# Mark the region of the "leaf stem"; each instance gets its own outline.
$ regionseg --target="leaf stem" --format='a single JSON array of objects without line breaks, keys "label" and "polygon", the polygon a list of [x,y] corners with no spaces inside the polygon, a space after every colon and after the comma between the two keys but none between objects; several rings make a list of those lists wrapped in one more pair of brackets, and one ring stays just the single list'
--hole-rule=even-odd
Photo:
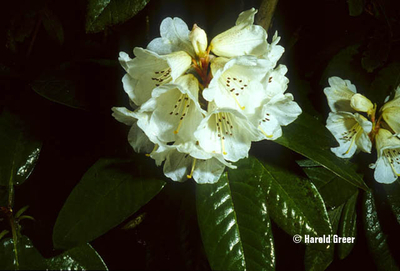
[{"label": "leaf stem", "polygon": [[18,241],[18,237],[16,229],[16,224],[12,209],[14,197],[14,179],[15,163],[15,159],[13,159],[13,161],[10,174],[8,186],[8,199],[7,214],[12,233],[13,242],[15,258],[15,262],[16,270],[19,270],[19,266],[18,253],[17,247]]},{"label": "leaf stem", "polygon": [[9,218],[10,225],[12,232],[13,243],[14,247],[15,261],[16,270],[19,270],[18,249],[17,251],[18,237],[16,229],[16,225],[14,217],[11,211],[11,215]]}]

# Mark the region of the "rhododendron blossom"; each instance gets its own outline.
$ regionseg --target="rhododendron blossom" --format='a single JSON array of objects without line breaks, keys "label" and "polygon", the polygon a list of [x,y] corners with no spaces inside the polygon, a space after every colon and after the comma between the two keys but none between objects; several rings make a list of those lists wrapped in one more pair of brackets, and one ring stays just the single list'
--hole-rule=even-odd
[{"label": "rhododendron blossom", "polygon": [[400,175],[400,139],[398,138],[400,130],[400,86],[396,89],[394,97],[390,102],[388,96],[380,110],[380,116],[376,119],[376,105],[371,102],[368,98],[356,92],[356,87],[348,80],[344,80],[338,77],[332,77],[328,79],[330,87],[325,88],[324,92],[327,97],[328,103],[331,110],[328,117],[326,127],[333,135],[340,145],[331,149],[338,157],[345,158],[350,158],[358,151],[370,153],[374,143],[377,150],[378,159],[376,163],[369,166],[375,169],[374,177],[377,182],[382,183],[393,183]]},{"label": "rhododendron blossom", "polygon": [[121,51],[119,61],[127,73],[123,78],[123,87],[129,98],[134,111],[118,107],[113,107],[113,116],[119,121],[132,127],[128,136],[129,142],[136,152],[144,152],[156,161],[157,166],[164,163],[164,174],[175,181],[182,181],[192,177],[197,183],[216,183],[226,167],[236,168],[231,163],[247,157],[252,142],[267,139],[274,140],[282,135],[281,127],[290,124],[301,114],[301,110],[290,93],[286,93],[288,81],[285,75],[288,69],[283,65],[275,66],[285,49],[278,44],[280,38],[275,34],[271,43],[267,43],[267,34],[264,28],[254,24],[254,17],[257,11],[253,8],[240,14],[234,26],[213,38],[209,45],[206,32],[195,24],[190,32],[185,22],[178,18],[165,18],[160,27],[160,37],[150,42],[146,49],[135,47],[133,60],[125,53]]}]

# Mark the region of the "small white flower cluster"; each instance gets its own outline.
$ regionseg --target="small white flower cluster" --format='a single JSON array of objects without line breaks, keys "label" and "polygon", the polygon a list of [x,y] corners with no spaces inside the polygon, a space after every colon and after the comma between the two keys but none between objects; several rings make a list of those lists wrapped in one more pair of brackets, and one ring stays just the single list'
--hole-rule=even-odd
[{"label": "small white flower cluster", "polygon": [[195,24],[190,32],[185,22],[178,18],[165,18],[161,24],[160,29],[161,37],[155,39],[148,44],[147,49],[134,48],[135,59],[131,59],[125,52],[120,53],[119,61],[127,73],[122,79],[124,89],[130,99],[134,112],[122,107],[113,107],[113,116],[119,121],[132,127],[128,136],[128,140],[136,152],[145,152],[160,165],[164,162],[164,174],[175,181],[183,181],[191,177],[198,183],[213,183],[217,181],[226,166],[234,168],[231,163],[247,157],[252,142],[264,139],[274,140],[282,135],[281,127],[293,122],[301,113],[301,109],[294,100],[291,94],[285,93],[288,83],[286,65],[275,66],[285,49],[276,43],[281,39],[275,34],[270,45],[267,41],[267,33],[262,27],[254,24],[254,17],[257,12],[254,8],[240,13],[235,26],[213,38],[208,47],[206,32]]},{"label": "small white flower cluster", "polygon": [[[337,156],[343,158],[349,158],[353,156],[356,151],[371,152],[372,144],[374,141],[378,155],[377,163],[370,166],[375,169],[374,176],[376,181],[382,183],[393,183],[400,175],[400,140],[398,137],[400,133],[400,85],[396,90],[394,98],[390,102],[387,96],[385,103],[380,110],[380,117],[375,119],[376,107],[369,99],[362,95],[357,93],[356,88],[349,80],[344,80],[338,77],[332,77],[328,79],[330,87],[325,88],[324,92],[327,97],[328,103],[331,110],[328,117],[326,126],[334,136],[339,143],[339,147],[331,148],[332,152]],[[367,118],[361,114],[366,112]]]}]

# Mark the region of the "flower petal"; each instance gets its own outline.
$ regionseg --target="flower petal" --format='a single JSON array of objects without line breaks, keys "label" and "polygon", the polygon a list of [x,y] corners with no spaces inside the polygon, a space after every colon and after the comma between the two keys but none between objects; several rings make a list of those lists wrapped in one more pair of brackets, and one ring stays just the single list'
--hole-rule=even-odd
[{"label": "flower petal", "polygon": [[214,101],[218,107],[225,107],[234,108],[239,110],[243,110],[248,107],[259,107],[265,96],[265,92],[261,84],[262,79],[271,67],[271,63],[267,60],[257,58],[253,56],[243,56],[234,58],[227,62],[226,63],[226,58],[216,58],[210,66],[214,76],[207,88],[203,90],[203,97],[208,101]]},{"label": "flower petal", "polygon": [[389,184],[395,182],[398,177],[393,173],[392,169],[388,160],[382,157],[377,160],[374,176],[375,180],[380,183],[384,183]]},{"label": "flower petal", "polygon": [[211,112],[203,119],[194,135],[199,142],[200,146],[207,152],[212,153],[221,154],[226,160],[234,162],[240,159],[248,156],[248,152],[252,141],[258,140],[260,136],[256,128],[249,122],[245,116],[238,111],[227,108],[222,108]]},{"label": "flower petal", "polygon": [[360,94],[356,93],[358,94],[355,94],[351,97],[350,104],[353,109],[360,112],[366,112],[370,113],[373,110],[374,106],[370,100],[364,96]]},{"label": "flower petal", "polygon": [[228,57],[233,57],[243,55],[251,55],[260,56],[266,53],[268,44],[266,40],[267,34],[264,28],[257,25],[253,25],[255,12],[257,12],[254,8],[250,10],[242,12],[239,16],[236,22],[236,25],[228,30],[214,37],[210,44],[211,51],[219,56]]},{"label": "flower petal", "polygon": [[131,111],[124,107],[113,107],[112,110],[113,111],[112,116],[118,121],[125,124],[130,126],[134,124],[135,123],[137,119],[135,113]]},{"label": "flower petal", "polygon": [[[326,126],[328,130],[332,133],[339,144],[339,147],[331,148],[332,152],[334,152],[338,157],[345,158],[349,158],[353,156],[357,149],[359,145],[369,152],[368,144],[364,142],[365,136],[358,135],[361,133],[367,134],[368,132],[363,130],[363,126],[370,131],[372,124],[362,116],[358,114],[354,114],[346,112],[339,112],[337,113],[330,113],[328,117]],[[357,145],[357,137],[359,141]]]},{"label": "flower petal", "polygon": [[356,112],[350,105],[350,101],[352,97],[356,92],[355,86],[348,80],[344,80],[338,77],[332,77],[328,79],[330,87],[324,88],[324,92],[327,98],[329,106],[332,112],[344,111],[347,112]]},{"label": "flower petal", "polygon": [[147,124],[142,126],[146,134],[153,133],[158,139],[158,140],[165,143],[170,142],[174,142],[180,139],[185,141],[189,141],[193,139],[193,134],[199,124],[203,118],[202,111],[198,102],[197,95],[199,88],[197,79],[193,75],[189,74],[181,77],[176,80],[176,84],[166,84],[153,90],[152,98],[142,105],[140,112],[148,112],[151,116]]},{"label": "flower petal", "polygon": [[225,168],[225,165],[223,164],[215,158],[210,159],[206,160],[201,160],[196,163],[196,166],[193,173],[193,177],[196,182],[200,184],[215,183],[218,181],[223,172]]},{"label": "flower petal", "polygon": [[137,122],[135,122],[132,126],[128,134],[128,141],[136,153],[144,153],[148,154],[151,153],[154,148],[154,143],[152,143],[142,130],[137,126]]},{"label": "flower petal", "polygon": [[269,102],[264,106],[267,108],[266,111],[275,117],[278,121],[279,125],[285,126],[293,122],[302,112],[302,111],[298,104],[294,102],[294,98],[292,94],[288,93],[284,95],[277,95]]},{"label": "flower petal", "polygon": [[119,61],[128,74],[123,77],[123,83],[124,89],[134,103],[139,106],[145,102],[151,97],[151,93],[154,88],[174,80],[184,73],[191,66],[191,57],[184,52],[177,52],[162,56],[148,50],[137,47],[134,50],[135,58],[130,60],[129,56],[125,53],[121,51]]},{"label": "flower petal", "polygon": [[148,44],[147,49],[155,52],[161,55],[167,54],[179,51],[184,51],[188,53],[193,57],[195,56],[193,48],[189,39],[189,34],[190,32],[185,22],[181,19],[177,17],[173,18],[167,17],[162,22],[160,26],[160,32],[161,38],[157,38],[152,41]]}]

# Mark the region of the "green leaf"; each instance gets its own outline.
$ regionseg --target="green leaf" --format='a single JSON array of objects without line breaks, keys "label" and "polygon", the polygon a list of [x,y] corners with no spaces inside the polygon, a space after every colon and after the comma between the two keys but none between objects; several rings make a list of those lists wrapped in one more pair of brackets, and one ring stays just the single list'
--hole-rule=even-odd
[{"label": "green leaf", "polygon": [[86,20],[86,33],[96,33],[102,31],[107,27],[122,23],[126,21],[131,18],[144,8],[150,0],[89,0],[87,13]]},{"label": "green leaf", "polygon": [[10,184],[19,185],[23,183],[29,176],[33,170],[39,157],[40,149],[41,151],[42,142],[36,139],[31,133],[27,123],[24,122],[16,116],[7,111],[3,111],[0,117],[0,185],[7,186]]},{"label": "green leaf", "polygon": [[[322,271],[326,269],[330,265],[334,258],[334,244],[332,242],[327,249],[323,250],[318,249],[315,244],[311,244],[307,245],[305,254],[305,258],[304,262],[306,270],[318,271]],[[332,226],[333,232],[336,233],[339,223],[344,204],[343,204],[338,207],[328,212],[330,222]],[[323,235],[328,235],[331,233],[326,233]],[[331,242],[333,240],[331,235]]]},{"label": "green leaf", "polygon": [[108,270],[106,265],[98,253],[94,250],[90,244],[85,244],[67,251],[57,256],[46,260],[47,265],[48,269],[57,270]]},{"label": "green leaf", "polygon": [[374,198],[372,192],[365,192],[363,200],[363,219],[369,250],[378,269],[379,270],[399,270],[399,269],[390,251],[387,241],[387,235],[383,231],[379,220]]},{"label": "green leaf", "polygon": [[357,16],[361,15],[364,9],[364,0],[347,0],[348,5],[349,9],[349,15],[352,16]]},{"label": "green leaf", "polygon": [[[356,237],[357,228],[356,224],[357,220],[356,208],[356,204],[358,196],[358,190],[348,201],[347,201],[345,205],[342,213],[340,226],[339,230],[338,235],[342,237]],[[349,255],[354,246],[354,243],[338,243],[338,255],[340,259],[344,259]]]},{"label": "green leaf", "polygon": [[381,70],[379,72],[375,79],[372,83],[370,88],[369,97],[379,105],[383,105],[385,98],[389,95],[394,92],[394,91],[400,83],[400,61],[391,63]]},{"label": "green leaf", "polygon": [[224,174],[217,183],[197,185],[196,197],[198,221],[205,249],[212,270],[273,270],[275,259],[273,247],[273,239],[266,204],[267,191],[264,186],[264,169],[256,159],[246,159],[238,162],[238,169]]},{"label": "green leaf", "polygon": [[[18,248],[19,269],[24,270],[72,270],[108,270],[102,259],[98,254],[89,244],[85,244],[67,251],[56,257],[48,259],[43,258],[33,245],[27,236],[21,236],[18,240],[17,248]],[[14,246],[12,238],[8,238],[0,241],[0,270],[16,270],[17,268],[14,263]]]},{"label": "green leaf", "polygon": [[[17,246],[19,266],[19,269],[24,270],[44,270],[47,268],[45,260],[36,249],[33,245],[31,241],[25,236],[21,236],[18,240]],[[0,241],[0,270],[16,270],[17,268],[15,264],[14,243],[12,238],[7,238]]]},{"label": "green leaf", "polygon": [[71,193],[59,214],[53,232],[53,240],[55,248],[68,248],[89,242],[121,223],[149,201],[164,187],[165,181],[140,177],[141,170],[140,165],[136,165],[131,161],[127,161],[112,159],[100,159],[87,171],[81,180]]},{"label": "green leaf", "polygon": [[19,218],[29,207],[28,204],[27,206],[25,206],[22,208],[16,213],[14,217],[15,217],[15,219]]},{"label": "green leaf", "polygon": [[53,13],[50,9],[46,8],[45,7],[42,11],[43,16],[42,18],[42,22],[45,29],[49,36],[60,44],[62,45],[64,42],[64,32],[63,27],[60,20],[59,19],[56,14]]},{"label": "green leaf", "polygon": [[396,218],[398,223],[400,223],[400,185],[397,180],[391,184],[387,184],[383,185],[383,187],[386,193],[386,198]]},{"label": "green leaf", "polygon": [[[325,233],[332,233],[332,231],[325,205],[321,196],[315,186],[309,181],[291,173],[285,169],[276,167],[271,165],[264,164],[263,182],[265,183],[265,188],[268,192],[267,202],[267,206],[270,217],[285,231],[290,235],[298,234],[302,236],[306,235],[315,236],[321,236]],[[325,249],[325,245],[323,245],[321,249]]]},{"label": "green leaf", "polygon": [[105,107],[103,100],[101,100],[110,97],[103,93],[100,98],[99,95],[104,89],[108,87],[106,81],[98,80],[90,80],[81,74],[87,73],[87,70],[96,70],[97,77],[100,78],[114,76],[115,68],[118,64],[117,61],[111,61],[104,59],[89,59],[79,61],[67,62],[44,73],[36,80],[31,83],[32,88],[36,93],[49,100],[54,102],[74,108],[87,110]]},{"label": "green leaf", "polygon": [[314,184],[323,198],[325,202],[328,207],[335,207],[345,203],[353,195],[357,192],[357,188],[344,180],[325,168],[321,167],[316,163],[311,160],[302,160],[297,162],[302,168],[306,174]]},{"label": "green leaf", "polygon": [[276,142],[312,160],[331,171],[346,181],[353,185],[361,188],[365,190],[369,189],[358,174],[354,170],[351,163],[347,160],[336,157],[331,151],[330,148],[335,146],[332,143],[332,137],[328,130],[318,121],[308,114],[303,112],[296,121],[288,126],[283,128],[283,136],[277,139]]},{"label": "green leaf", "polygon": [[2,230],[4,231],[0,232],[0,240],[6,235],[10,232],[7,230]]}]

